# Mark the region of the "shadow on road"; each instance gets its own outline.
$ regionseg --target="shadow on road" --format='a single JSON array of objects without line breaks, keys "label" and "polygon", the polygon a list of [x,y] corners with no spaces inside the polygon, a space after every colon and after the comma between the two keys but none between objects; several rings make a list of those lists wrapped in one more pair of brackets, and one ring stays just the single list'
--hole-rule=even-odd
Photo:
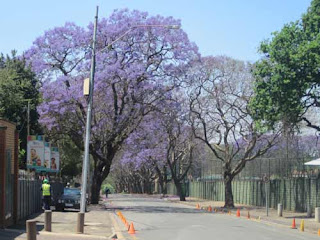
[{"label": "shadow on road", "polygon": [[292,218],[299,219],[310,219],[314,218],[314,215],[310,216],[312,217],[307,217],[307,215],[303,216],[288,216],[283,218],[288,219],[294,219]]},{"label": "shadow on road", "polygon": [[[127,194],[129,195],[114,195],[106,200],[103,205],[105,211],[110,211],[119,210],[136,212],[143,213],[181,213],[194,214],[203,212],[197,209],[189,207],[183,207],[180,205],[176,207],[174,206],[170,206],[171,202],[164,201],[163,199],[156,197],[150,197],[133,195]],[[128,206],[128,203],[133,203],[132,206]]]},{"label": "shadow on road", "polygon": [[177,207],[157,206],[135,206],[131,207],[113,206],[106,206],[105,209],[107,211],[112,211],[116,210],[129,211],[143,213],[183,213],[192,214],[199,213],[202,212],[196,209],[187,208]]}]

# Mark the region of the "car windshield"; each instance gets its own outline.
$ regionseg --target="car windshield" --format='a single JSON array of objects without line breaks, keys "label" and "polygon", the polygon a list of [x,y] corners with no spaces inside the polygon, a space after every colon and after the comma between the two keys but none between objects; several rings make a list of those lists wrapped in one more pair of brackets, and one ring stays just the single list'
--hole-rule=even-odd
[{"label": "car windshield", "polygon": [[80,195],[81,193],[79,189],[71,189],[65,188],[64,191],[64,195]]}]

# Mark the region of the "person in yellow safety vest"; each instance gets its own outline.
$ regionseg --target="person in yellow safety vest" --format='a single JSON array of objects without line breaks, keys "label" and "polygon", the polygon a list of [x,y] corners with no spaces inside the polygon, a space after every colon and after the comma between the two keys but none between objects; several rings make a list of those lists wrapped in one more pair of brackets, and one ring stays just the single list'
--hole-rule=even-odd
[{"label": "person in yellow safety vest", "polygon": [[45,211],[46,210],[50,210],[51,193],[51,187],[48,180],[46,179],[44,179],[43,182],[42,187],[41,185],[42,197]]}]

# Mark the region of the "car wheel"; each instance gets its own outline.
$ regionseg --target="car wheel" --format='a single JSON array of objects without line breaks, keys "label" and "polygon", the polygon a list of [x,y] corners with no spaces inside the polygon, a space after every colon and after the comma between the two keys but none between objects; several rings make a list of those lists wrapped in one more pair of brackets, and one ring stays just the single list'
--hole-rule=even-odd
[{"label": "car wheel", "polygon": [[56,211],[60,211],[63,212],[64,211],[64,207],[63,207],[59,206],[61,207],[56,207]]}]

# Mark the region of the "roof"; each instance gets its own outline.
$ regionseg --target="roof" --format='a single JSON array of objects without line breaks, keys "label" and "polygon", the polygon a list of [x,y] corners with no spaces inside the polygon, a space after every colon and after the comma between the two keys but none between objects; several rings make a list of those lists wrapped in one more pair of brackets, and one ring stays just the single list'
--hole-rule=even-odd
[{"label": "roof", "polygon": [[305,165],[309,165],[320,166],[320,158],[318,159],[317,159],[304,163]]}]

